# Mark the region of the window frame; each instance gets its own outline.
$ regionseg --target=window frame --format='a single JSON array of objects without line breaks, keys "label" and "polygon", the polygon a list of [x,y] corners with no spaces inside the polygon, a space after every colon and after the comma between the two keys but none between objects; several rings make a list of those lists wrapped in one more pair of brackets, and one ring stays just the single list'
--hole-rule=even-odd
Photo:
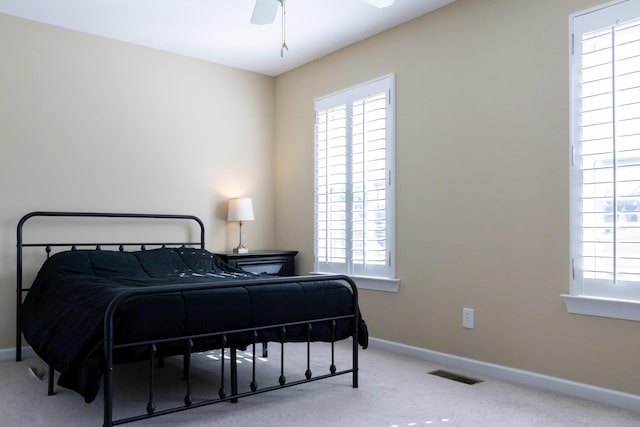
[{"label": "window frame", "polygon": [[569,61],[570,103],[570,250],[570,294],[562,294],[568,312],[573,313],[629,320],[640,321],[640,282],[638,285],[639,289],[631,294],[624,294],[623,291],[617,292],[613,287],[613,283],[603,284],[602,280],[590,279],[590,284],[585,287],[582,269],[582,178],[582,168],[578,161],[580,140],[577,129],[580,125],[580,113],[578,109],[579,93],[577,87],[580,81],[581,63],[577,57],[579,52],[576,47],[582,35],[596,30],[591,28],[583,30],[580,24],[591,26],[593,22],[605,19],[614,22],[622,14],[626,21],[640,19],[640,0],[616,0],[573,14],[569,16]]},{"label": "window frame", "polygon": [[[353,279],[359,288],[381,291],[394,292],[398,291],[400,281],[396,277],[396,231],[395,214],[396,208],[395,197],[396,193],[395,174],[395,109],[396,103],[395,80],[395,74],[391,73],[315,99],[314,104],[315,119],[314,130],[314,241],[314,269],[313,274],[345,274]],[[344,269],[328,271],[321,270],[319,257],[318,214],[318,112],[345,104],[353,105],[356,101],[365,100],[370,92],[377,93],[384,91],[387,95],[387,104],[385,108],[385,166],[387,179],[385,190],[385,248],[387,252],[387,265],[382,267],[382,272],[370,275],[354,272],[349,269],[350,261],[345,262]],[[351,234],[352,228],[350,223],[346,227],[347,237]],[[351,132],[351,124],[349,118],[347,132]],[[351,154],[348,148],[347,159],[351,162]],[[355,249],[346,256],[350,259]],[[350,172],[351,177],[356,173]]]}]

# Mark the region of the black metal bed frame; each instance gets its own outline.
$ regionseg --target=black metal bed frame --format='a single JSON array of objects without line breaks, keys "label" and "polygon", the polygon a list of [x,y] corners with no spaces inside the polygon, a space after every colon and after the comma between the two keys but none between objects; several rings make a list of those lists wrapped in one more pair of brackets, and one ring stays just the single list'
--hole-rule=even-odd
[{"label": "black metal bed frame", "polygon": [[[239,398],[351,373],[353,389],[358,387],[358,326],[359,320],[358,295],[355,283],[348,276],[333,275],[329,276],[310,276],[282,277],[236,280],[214,285],[192,284],[156,286],[130,289],[120,294],[111,301],[104,316],[104,348],[105,366],[103,394],[104,398],[104,427],[109,427],[222,402],[236,402]],[[352,291],[354,312],[348,315],[269,325],[265,326],[139,342],[120,344],[114,342],[114,316],[121,305],[133,297],[178,292],[200,291],[213,288],[246,287],[286,283],[316,282],[341,280],[349,285]],[[85,212],[47,212],[42,211],[28,213],[20,219],[17,229],[17,276],[16,361],[22,360],[22,333],[20,321],[22,303],[24,295],[30,289],[23,286],[23,247],[44,247],[48,258],[53,247],[69,247],[73,250],[80,247],[92,247],[99,251],[102,247],[117,247],[122,252],[127,247],[139,247],[144,251],[146,247],[191,246],[205,247],[205,232],[203,222],[195,216],[188,215]],[[23,229],[26,222],[32,217],[59,217],[161,219],[196,222],[200,229],[200,242],[92,243],[24,243],[23,238]],[[149,397],[145,414],[113,420],[113,390],[114,350],[142,346],[149,348]],[[157,411],[154,395],[154,359],[159,358],[156,345],[181,341],[184,345],[183,366],[186,389],[183,405]],[[191,393],[190,365],[194,339],[220,336],[222,356],[220,360],[220,386],[217,397],[194,402]],[[259,388],[256,379],[255,363],[257,338],[259,330],[276,330],[281,338],[280,373],[277,385]],[[305,326],[307,333],[307,367],[302,380],[288,382],[284,374],[284,359],[287,328],[300,325]],[[311,332],[313,324],[328,323],[332,330],[331,347],[331,362],[328,373],[314,376],[310,370]],[[247,392],[238,392],[236,347],[228,343],[228,338],[239,333],[250,333],[252,338],[252,379]],[[335,364],[335,343],[334,334],[337,320],[353,319],[352,342],[352,368],[338,371]],[[231,389],[230,395],[225,389],[225,350],[229,350],[229,381]],[[54,368],[48,367],[48,395],[54,394]]]}]

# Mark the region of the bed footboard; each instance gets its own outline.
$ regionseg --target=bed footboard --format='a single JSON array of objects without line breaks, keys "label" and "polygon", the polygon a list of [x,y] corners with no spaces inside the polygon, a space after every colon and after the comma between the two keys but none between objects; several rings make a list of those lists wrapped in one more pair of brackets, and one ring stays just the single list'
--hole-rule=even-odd
[{"label": "bed footboard", "polygon": [[[104,426],[108,427],[228,401],[235,402],[240,398],[341,375],[352,374],[352,388],[358,388],[358,358],[359,314],[357,289],[355,283],[348,276],[305,276],[295,277],[235,281],[225,283],[224,287],[266,286],[270,283],[296,283],[340,280],[344,282],[352,289],[354,312],[348,315],[276,324],[233,330],[150,341],[119,344],[114,341],[114,332],[113,328],[114,316],[119,307],[131,298],[143,295],[155,295],[178,291],[182,292],[199,291],[207,288],[196,285],[188,289],[183,286],[134,289],[115,298],[110,305],[105,316],[104,327],[104,354],[106,362],[104,381]],[[114,352],[120,349],[143,346],[148,347],[149,383],[149,394],[145,413],[135,416],[118,419],[113,419],[113,388]],[[184,361],[185,392],[183,405],[157,411],[154,390],[154,361],[158,346],[167,343],[182,343],[185,350]],[[223,355],[220,359],[220,385],[217,396],[194,402],[191,390],[190,358],[195,339],[215,337],[220,338]],[[256,348],[258,333],[263,330],[278,331],[280,338],[280,374],[277,384],[260,388],[256,380]],[[288,381],[285,375],[285,348],[287,329],[301,326],[307,330],[306,346],[306,369],[303,380]],[[310,367],[311,351],[311,332],[314,326],[322,323],[329,324],[331,329],[331,359],[328,372],[317,375],[313,374]],[[237,370],[236,346],[226,344],[235,334],[248,334],[252,337],[250,344],[253,361],[251,380],[247,391],[239,392]],[[350,368],[338,370],[335,361],[335,329],[338,321],[349,320],[354,325],[351,332],[352,344],[352,364]],[[225,371],[225,352],[228,352],[230,362],[229,373]],[[228,374],[231,390],[227,391],[224,385]]]}]

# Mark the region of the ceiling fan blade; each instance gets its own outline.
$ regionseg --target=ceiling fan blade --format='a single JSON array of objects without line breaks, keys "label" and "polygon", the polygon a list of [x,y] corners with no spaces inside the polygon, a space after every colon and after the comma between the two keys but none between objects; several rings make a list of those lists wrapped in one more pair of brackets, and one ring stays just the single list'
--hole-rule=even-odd
[{"label": "ceiling fan blade", "polygon": [[382,9],[393,5],[395,1],[396,0],[363,0],[375,7]]},{"label": "ceiling fan blade", "polygon": [[281,3],[280,0],[256,0],[255,6],[253,12],[250,23],[257,25],[261,25],[270,24],[274,22],[278,7]]}]

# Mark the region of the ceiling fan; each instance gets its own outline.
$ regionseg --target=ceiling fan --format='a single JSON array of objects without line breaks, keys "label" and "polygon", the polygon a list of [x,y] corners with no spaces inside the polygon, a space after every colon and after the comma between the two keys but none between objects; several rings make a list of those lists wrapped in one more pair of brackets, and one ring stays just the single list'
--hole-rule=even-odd
[{"label": "ceiling fan", "polygon": [[[278,10],[278,6],[282,6],[282,43],[280,52],[280,56],[284,58],[285,52],[289,50],[286,41],[285,32],[286,0],[256,0],[253,12],[250,20],[251,24],[258,25],[272,24],[275,20],[276,15]],[[382,9],[390,6],[394,4],[395,0],[362,0],[376,7]]]},{"label": "ceiling fan", "polygon": [[282,43],[280,52],[280,56],[284,58],[285,52],[288,51],[288,47],[286,43],[285,25],[286,9],[286,0],[256,0],[256,1],[250,23],[258,25],[270,24],[274,22],[278,7],[280,4],[282,7]]},{"label": "ceiling fan", "polygon": [[[260,25],[270,24],[274,22],[276,14],[278,10],[278,6],[282,5],[284,11],[285,6],[285,0],[256,0],[256,1],[251,19],[251,24]],[[383,9],[394,4],[395,0],[362,0],[375,7]]]}]

